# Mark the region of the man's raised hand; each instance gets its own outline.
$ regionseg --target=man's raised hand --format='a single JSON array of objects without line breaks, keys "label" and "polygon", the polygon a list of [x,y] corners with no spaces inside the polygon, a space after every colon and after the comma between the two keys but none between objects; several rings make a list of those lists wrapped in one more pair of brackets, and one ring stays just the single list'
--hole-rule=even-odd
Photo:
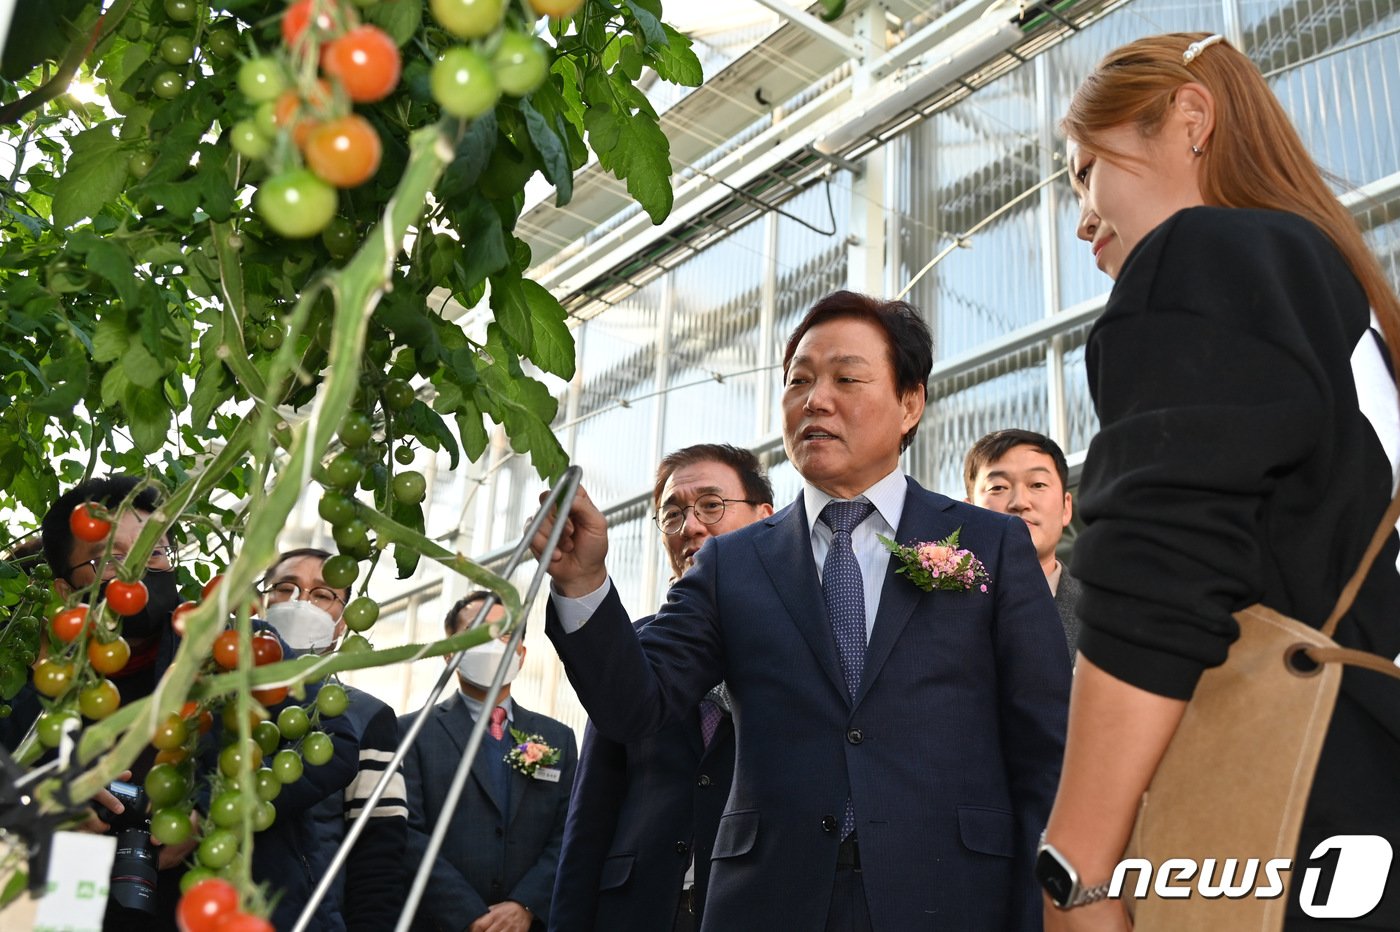
[{"label": "man's raised hand", "polygon": [[[553,580],[555,591],[562,596],[576,598],[589,594],[602,586],[608,577],[604,563],[608,547],[606,519],[592,501],[584,487],[580,485],[567,515],[558,545],[548,559],[547,570]],[[541,559],[558,516],[550,513],[530,542],[530,549],[537,559]],[[547,496],[547,492],[540,495],[542,503]]]}]

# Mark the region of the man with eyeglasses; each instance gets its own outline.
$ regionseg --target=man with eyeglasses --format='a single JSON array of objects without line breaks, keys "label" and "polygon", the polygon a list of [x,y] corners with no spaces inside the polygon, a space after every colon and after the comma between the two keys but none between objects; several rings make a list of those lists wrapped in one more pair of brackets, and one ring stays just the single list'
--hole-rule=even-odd
[{"label": "man with eyeglasses", "polygon": [[[735,744],[727,691],[722,684],[712,690],[689,717],[649,737],[624,744],[602,737],[590,722],[585,731],[554,891],[549,928],[561,932],[691,931],[699,927],[710,868],[710,853],[733,776]],[[669,453],[658,466],[653,494],[654,521],[661,532],[675,581],[693,565],[695,555],[706,541],[772,515],[773,489],[752,452],[727,445],[702,443]]]},{"label": "man with eyeglasses", "polygon": [[[322,727],[331,737],[336,752],[330,764],[307,768],[302,779],[284,788],[277,801],[278,820],[259,836],[254,847],[252,870],[254,881],[267,882],[280,896],[271,918],[277,929],[291,929],[333,860],[353,820],[358,818],[398,745],[397,719],[393,710],[378,698],[346,684],[350,702],[344,714],[322,720]],[[404,856],[407,827],[404,777],[395,772],[327,896],[321,901],[308,928],[316,932],[377,932],[394,926],[408,885]],[[265,618],[296,651],[325,654],[333,650],[347,630],[342,616],[352,591],[328,586],[321,572],[330,553],[313,547],[284,551],[266,575],[261,588]]]},{"label": "man with eyeglasses", "polygon": [[[54,501],[41,523],[43,554],[53,573],[55,593],[66,600],[76,593],[82,601],[96,605],[134,548],[141,530],[159,506],[159,488],[137,477],[121,475],[91,479],[74,487]],[[180,640],[171,623],[173,610],[181,603],[169,541],[163,536],[148,555],[142,581],[149,595],[142,611],[121,618],[121,634],[130,645],[130,658],[122,670],[109,675],[124,705],[149,695],[172,662]],[[181,845],[161,846],[153,840],[157,853],[156,911],[154,915],[109,903],[103,929],[175,930],[174,911],[179,895],[180,862],[199,842],[197,834]],[[43,709],[30,682],[12,702],[12,715],[0,723],[0,741],[10,750],[18,745]],[[68,522],[75,508],[87,501],[115,516],[107,539],[91,542],[76,539]],[[139,786],[154,762],[155,748],[148,746],[133,764],[130,779]],[[123,805],[105,790],[93,800],[120,814]],[[103,834],[109,827],[93,815],[82,829]]]}]

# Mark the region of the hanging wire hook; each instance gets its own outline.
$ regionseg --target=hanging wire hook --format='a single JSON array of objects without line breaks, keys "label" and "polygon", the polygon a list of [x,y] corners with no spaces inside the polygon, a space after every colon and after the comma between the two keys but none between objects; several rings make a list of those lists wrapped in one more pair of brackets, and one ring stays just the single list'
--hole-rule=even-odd
[{"label": "hanging wire hook", "polygon": [[[347,833],[330,864],[299,916],[292,932],[305,932],[315,911],[330,889],[392,779],[432,713],[436,703],[460,665],[465,649],[453,656],[403,736],[398,747]],[[531,541],[557,501],[559,516],[566,515],[570,509],[582,476],[581,467],[571,466],[565,472],[534,516],[501,575],[508,578],[523,560]],[[394,932],[407,932],[422,897],[433,865],[445,838],[450,818],[442,817],[435,826]],[[544,578],[549,560],[540,561],[522,602],[519,622],[514,627],[508,647],[497,668],[485,700],[485,708],[494,707],[503,683],[505,670],[523,638],[525,627],[524,620]],[[444,815],[455,811],[489,719],[482,715],[473,728],[443,805]],[[487,596],[468,629],[481,626],[489,612],[500,600],[492,593]],[[565,520],[556,520],[544,553],[551,553],[557,547],[565,524]]]}]

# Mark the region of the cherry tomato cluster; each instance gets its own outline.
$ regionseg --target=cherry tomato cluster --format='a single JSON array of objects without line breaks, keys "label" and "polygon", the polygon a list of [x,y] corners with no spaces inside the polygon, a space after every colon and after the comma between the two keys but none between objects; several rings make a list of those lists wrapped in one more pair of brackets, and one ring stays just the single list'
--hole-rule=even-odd
[{"label": "cherry tomato cluster", "polygon": [[[240,67],[236,84],[255,109],[252,115],[231,127],[231,143],[240,154],[251,159],[273,159],[277,171],[259,187],[254,203],[259,213],[276,232],[290,238],[305,238],[323,232],[335,217],[338,206],[337,189],[358,187],[376,174],[382,158],[382,144],[376,129],[352,106],[380,102],[397,88],[401,71],[401,53],[392,38],[377,26],[361,23],[349,0],[294,0],[281,16],[283,52],[251,59]],[[318,65],[322,78],[295,83],[289,80],[288,73],[307,74],[303,62]],[[300,158],[288,159],[276,147],[279,134],[287,134]]]},{"label": "cherry tomato cluster", "polygon": [[[454,37],[470,44],[449,47],[431,68],[430,85],[433,96],[444,112],[461,119],[473,119],[492,110],[502,94],[520,97],[528,95],[544,81],[550,65],[550,54],[538,39],[527,33],[506,27],[507,0],[430,0],[430,9],[437,23]],[[581,0],[531,0],[535,12],[558,16],[570,15],[580,4]]]},{"label": "cherry tomato cluster", "polygon": [[11,608],[8,623],[0,627],[0,718],[7,717],[12,710],[7,701],[17,694],[28,678],[28,669],[37,659],[40,647],[45,611],[52,594],[49,584],[53,576],[46,563],[41,563],[31,568],[29,580],[21,592],[18,603]]}]

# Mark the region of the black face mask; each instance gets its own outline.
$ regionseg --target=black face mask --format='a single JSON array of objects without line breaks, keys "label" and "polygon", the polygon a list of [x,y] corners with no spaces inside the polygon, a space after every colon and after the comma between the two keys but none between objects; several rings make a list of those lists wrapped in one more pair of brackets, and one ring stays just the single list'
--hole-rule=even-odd
[{"label": "black face mask", "polygon": [[[147,588],[148,598],[146,606],[138,614],[122,617],[122,634],[127,638],[145,639],[159,636],[170,624],[173,612],[184,601],[177,587],[175,571],[148,570],[141,580]],[[103,582],[98,591],[99,599],[104,597],[108,582]]]}]

